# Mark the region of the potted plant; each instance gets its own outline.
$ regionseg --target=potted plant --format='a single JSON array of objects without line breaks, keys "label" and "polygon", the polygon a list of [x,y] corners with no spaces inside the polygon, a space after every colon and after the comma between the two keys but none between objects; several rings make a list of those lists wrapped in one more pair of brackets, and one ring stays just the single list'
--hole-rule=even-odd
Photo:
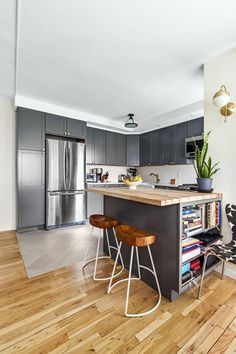
[{"label": "potted plant", "polygon": [[208,132],[205,137],[202,149],[199,148],[195,141],[195,157],[194,166],[197,176],[198,190],[202,192],[211,192],[212,190],[212,180],[213,182],[212,176],[220,169],[216,167],[219,163],[212,164],[212,158],[209,156],[207,160],[208,144],[208,142],[209,136],[211,132]]}]

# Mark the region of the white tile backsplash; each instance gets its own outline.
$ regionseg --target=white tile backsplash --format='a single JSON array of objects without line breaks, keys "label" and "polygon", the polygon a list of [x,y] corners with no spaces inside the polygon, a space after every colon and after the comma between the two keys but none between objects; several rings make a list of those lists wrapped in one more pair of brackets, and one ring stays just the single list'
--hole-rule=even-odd
[{"label": "white tile backsplash", "polygon": [[[149,176],[150,173],[153,172],[156,174],[158,172],[160,180],[160,183],[169,184],[171,178],[176,178],[176,185],[187,183],[196,183],[196,177],[193,165],[178,165],[170,166],[167,165],[163,166],[153,166],[139,167],[137,173],[141,175],[144,181],[150,183],[155,183],[155,176]],[[103,168],[103,173],[109,172],[109,181],[114,182],[118,182],[118,174],[127,174],[127,169],[130,167],[122,166],[118,166],[96,165],[87,165],[86,170],[87,173],[91,173],[93,168]]]},{"label": "white tile backsplash", "polygon": [[175,178],[176,180],[176,185],[178,185],[186,183],[196,183],[196,176],[194,168],[192,164],[190,165],[181,165],[167,166],[169,165],[161,166],[153,166],[139,167],[138,169],[138,173],[142,176],[144,181],[150,183],[155,183],[155,177],[153,176],[149,176],[151,172],[160,174],[159,175],[160,181],[160,183],[168,184],[170,183],[170,179]]}]

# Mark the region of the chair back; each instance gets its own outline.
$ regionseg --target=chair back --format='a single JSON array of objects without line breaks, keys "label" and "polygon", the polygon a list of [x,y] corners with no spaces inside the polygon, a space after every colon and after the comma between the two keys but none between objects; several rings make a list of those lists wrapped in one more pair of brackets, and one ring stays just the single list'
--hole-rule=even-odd
[{"label": "chair back", "polygon": [[231,228],[232,233],[232,237],[236,242],[236,205],[228,204],[227,204],[225,209],[226,211],[226,215]]}]

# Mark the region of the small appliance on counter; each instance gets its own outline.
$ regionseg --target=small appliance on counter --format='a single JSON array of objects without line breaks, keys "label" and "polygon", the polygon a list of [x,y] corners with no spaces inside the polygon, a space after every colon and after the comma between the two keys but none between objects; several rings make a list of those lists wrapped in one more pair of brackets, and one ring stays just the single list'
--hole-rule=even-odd
[{"label": "small appliance on counter", "polygon": [[97,183],[101,183],[102,182],[102,178],[103,170],[102,168],[93,168],[92,170],[92,174],[95,174],[96,176],[96,181]]},{"label": "small appliance on counter", "polygon": [[86,182],[89,183],[96,183],[96,174],[92,173],[86,173]]},{"label": "small appliance on counter", "polygon": [[127,177],[133,178],[134,177],[135,177],[137,173],[137,169],[135,168],[130,168],[127,170],[128,174]]},{"label": "small appliance on counter", "polygon": [[118,175],[118,182],[124,182],[127,178],[127,176],[123,174],[119,174],[121,175]]}]

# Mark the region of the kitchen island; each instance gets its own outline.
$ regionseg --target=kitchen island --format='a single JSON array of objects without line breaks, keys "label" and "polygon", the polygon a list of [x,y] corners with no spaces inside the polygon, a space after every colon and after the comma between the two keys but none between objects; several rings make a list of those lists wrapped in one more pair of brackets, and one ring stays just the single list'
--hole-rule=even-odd
[{"label": "kitchen island", "polygon": [[[221,201],[222,195],[219,193],[205,193],[165,190],[153,189],[145,189],[139,188],[135,190],[131,190],[127,188],[89,188],[88,191],[104,195],[104,214],[118,219],[122,224],[128,224],[147,231],[157,235],[157,241],[151,248],[163,296],[173,301],[189,286],[190,282],[183,283],[182,278],[182,212],[184,208],[188,208],[200,205],[205,206],[212,203]],[[127,245],[122,245],[122,254],[126,268],[128,269],[130,253],[130,249]],[[143,269],[142,272],[142,279],[155,289],[155,283],[151,274]],[[140,264],[145,264],[149,267],[146,247],[140,250]],[[216,259],[214,263],[209,264],[208,271],[211,271],[217,263]],[[134,274],[138,275],[136,261],[135,259],[133,270]],[[104,253],[108,252],[105,237],[104,239]],[[202,232],[212,232],[203,225]],[[221,225],[217,225],[216,231],[217,233]],[[111,255],[115,258],[115,252]],[[113,241],[111,234],[110,240]]]}]

